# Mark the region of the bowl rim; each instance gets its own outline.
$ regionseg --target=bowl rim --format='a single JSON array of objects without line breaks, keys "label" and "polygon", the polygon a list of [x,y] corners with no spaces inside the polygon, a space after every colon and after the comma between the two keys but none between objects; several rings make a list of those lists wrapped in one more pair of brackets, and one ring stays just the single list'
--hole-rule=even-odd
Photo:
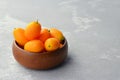
[{"label": "bowl rim", "polygon": [[17,47],[20,51],[26,52],[24,53],[27,54],[31,55],[29,54],[34,55],[32,54],[37,55],[45,55],[53,53],[55,53],[55,52],[60,50],[64,48],[65,46],[66,44],[67,46],[67,41],[65,37],[64,42],[64,43],[62,47],[54,51],[46,52],[48,51],[44,52],[31,52],[27,51],[20,47],[16,41],[15,39],[13,42],[13,46],[14,44],[16,48]]}]

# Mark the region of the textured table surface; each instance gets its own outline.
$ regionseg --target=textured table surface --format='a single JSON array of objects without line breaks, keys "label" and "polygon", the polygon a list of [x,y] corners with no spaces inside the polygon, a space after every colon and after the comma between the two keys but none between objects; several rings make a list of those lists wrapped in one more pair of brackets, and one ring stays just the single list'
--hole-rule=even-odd
[{"label": "textured table surface", "polygon": [[[120,80],[120,1],[118,0],[0,0],[0,80]],[[55,27],[61,30],[64,34],[68,41],[69,47],[68,57],[67,58],[63,65],[60,66],[56,68],[49,70],[33,70],[27,69],[18,64],[13,57],[12,52],[12,47],[13,37],[12,32],[15,27],[25,27],[28,22],[39,19],[37,20],[39,20],[42,25],[42,26],[49,27]]]}]

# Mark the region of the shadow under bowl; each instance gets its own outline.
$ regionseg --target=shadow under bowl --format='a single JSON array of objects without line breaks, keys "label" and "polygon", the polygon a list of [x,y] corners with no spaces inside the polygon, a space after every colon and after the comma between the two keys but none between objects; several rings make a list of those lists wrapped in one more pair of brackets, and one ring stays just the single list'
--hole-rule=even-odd
[{"label": "shadow under bowl", "polygon": [[68,52],[68,46],[67,41],[65,38],[63,45],[63,47],[54,51],[50,52],[45,52],[39,53],[29,52],[25,50],[18,45],[16,41],[13,41],[12,49],[14,58],[15,58],[18,63],[27,68],[34,69],[48,69],[53,68],[59,65],[66,59]]}]

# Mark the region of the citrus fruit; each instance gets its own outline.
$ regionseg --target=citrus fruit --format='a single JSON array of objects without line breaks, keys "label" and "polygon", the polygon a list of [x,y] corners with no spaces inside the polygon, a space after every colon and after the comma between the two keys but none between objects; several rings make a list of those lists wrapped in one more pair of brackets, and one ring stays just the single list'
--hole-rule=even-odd
[{"label": "citrus fruit", "polygon": [[52,37],[57,38],[61,43],[64,39],[64,37],[61,31],[55,28],[50,28],[50,33]]},{"label": "citrus fruit", "polygon": [[44,41],[50,37],[50,33],[48,29],[47,28],[43,28],[40,33],[40,35],[39,39],[43,42],[46,42]]},{"label": "citrus fruit", "polygon": [[42,41],[38,40],[32,40],[28,42],[24,45],[24,50],[31,52],[42,52],[44,49],[44,45]]},{"label": "citrus fruit", "polygon": [[32,21],[34,22],[30,22],[27,26],[25,30],[25,35],[27,39],[32,40],[38,38],[40,34],[41,28],[41,24],[37,21]]},{"label": "citrus fruit", "polygon": [[58,49],[60,45],[59,40],[55,38],[48,38],[45,42],[44,44],[46,51],[53,51]]},{"label": "citrus fruit", "polygon": [[24,46],[27,41],[28,43],[28,39],[25,37],[24,33],[24,29],[20,28],[15,28],[13,31],[13,35],[16,41],[20,46]]},{"label": "citrus fruit", "polygon": [[58,48],[62,48],[63,46],[64,45],[60,43],[60,47]]}]

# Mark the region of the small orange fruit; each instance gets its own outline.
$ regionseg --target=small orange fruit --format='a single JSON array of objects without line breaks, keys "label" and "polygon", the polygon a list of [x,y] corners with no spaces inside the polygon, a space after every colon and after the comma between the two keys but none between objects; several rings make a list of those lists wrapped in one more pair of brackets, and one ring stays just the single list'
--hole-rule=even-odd
[{"label": "small orange fruit", "polygon": [[46,42],[44,41],[50,37],[50,33],[48,29],[47,28],[43,28],[40,33],[40,35],[39,39],[43,42]]},{"label": "small orange fruit", "polygon": [[60,47],[58,48],[62,48],[63,46],[64,45],[60,43]]},{"label": "small orange fruit", "polygon": [[46,51],[53,51],[58,49],[60,45],[59,40],[55,38],[49,38],[45,41],[45,45],[44,43]]},{"label": "small orange fruit", "polygon": [[25,34],[26,38],[29,38],[27,39],[32,40],[38,38],[40,34],[41,29],[41,25],[38,21],[34,21],[34,22],[29,23],[26,28],[25,30]]},{"label": "small orange fruit", "polygon": [[42,41],[38,40],[32,40],[28,42],[27,42],[24,47],[24,50],[31,52],[42,52],[44,49],[44,45]]},{"label": "small orange fruit", "polygon": [[64,39],[64,37],[61,31],[55,28],[50,28],[50,33],[52,37],[57,38],[61,43]]},{"label": "small orange fruit", "polygon": [[26,42],[28,42],[27,38],[24,36],[24,29],[20,28],[15,28],[13,31],[13,35],[16,41],[20,46],[24,46]]}]

